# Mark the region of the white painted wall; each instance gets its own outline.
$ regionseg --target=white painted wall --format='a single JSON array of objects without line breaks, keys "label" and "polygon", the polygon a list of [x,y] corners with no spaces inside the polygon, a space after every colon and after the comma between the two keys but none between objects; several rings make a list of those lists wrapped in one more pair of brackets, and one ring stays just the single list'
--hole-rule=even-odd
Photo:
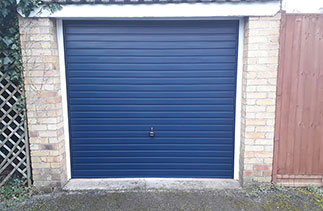
[{"label": "white painted wall", "polygon": [[284,10],[288,13],[323,13],[323,0],[283,0],[282,5],[282,9]]}]

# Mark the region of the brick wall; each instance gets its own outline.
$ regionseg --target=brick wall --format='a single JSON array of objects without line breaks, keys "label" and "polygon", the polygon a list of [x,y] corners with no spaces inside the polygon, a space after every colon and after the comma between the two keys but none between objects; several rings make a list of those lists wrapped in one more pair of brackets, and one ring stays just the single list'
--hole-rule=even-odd
[{"label": "brick wall", "polygon": [[32,173],[34,185],[40,187],[60,187],[66,180],[66,173],[64,137],[62,111],[59,64],[56,30],[55,20],[48,19],[24,18],[20,18],[20,27],[22,51],[24,66],[25,92],[26,96],[28,125],[31,156]]},{"label": "brick wall", "polygon": [[250,17],[246,19],[245,24],[244,55],[243,61],[242,102],[242,128],[241,141],[240,174],[243,184],[255,182],[271,182],[272,170],[273,150],[275,115],[276,91],[276,86],[278,63],[279,44],[280,14],[273,17]]}]

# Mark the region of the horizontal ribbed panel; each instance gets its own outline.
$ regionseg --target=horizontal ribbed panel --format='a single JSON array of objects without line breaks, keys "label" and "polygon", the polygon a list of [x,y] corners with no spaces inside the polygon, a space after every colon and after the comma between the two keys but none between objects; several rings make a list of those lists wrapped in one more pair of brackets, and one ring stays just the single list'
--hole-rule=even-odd
[{"label": "horizontal ribbed panel", "polygon": [[[65,52],[71,149],[72,177],[77,178],[124,177],[176,177],[233,178],[234,131],[238,21],[202,21],[64,21]],[[156,137],[149,137],[149,132],[153,126]]]}]

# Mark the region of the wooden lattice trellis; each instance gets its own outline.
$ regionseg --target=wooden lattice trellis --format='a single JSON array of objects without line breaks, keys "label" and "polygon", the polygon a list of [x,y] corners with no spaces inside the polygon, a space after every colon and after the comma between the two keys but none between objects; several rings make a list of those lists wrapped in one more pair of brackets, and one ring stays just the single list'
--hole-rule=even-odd
[{"label": "wooden lattice trellis", "polygon": [[6,74],[0,71],[0,187],[12,178],[21,178],[25,183],[31,184],[31,175],[29,151],[29,147],[26,129],[25,117],[24,109],[17,108],[17,103],[21,95],[20,85],[7,79]]}]

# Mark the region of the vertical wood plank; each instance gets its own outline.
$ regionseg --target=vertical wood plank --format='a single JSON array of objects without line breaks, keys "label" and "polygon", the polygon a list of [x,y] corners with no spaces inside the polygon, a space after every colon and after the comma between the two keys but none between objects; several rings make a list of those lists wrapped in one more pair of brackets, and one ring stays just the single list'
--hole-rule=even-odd
[{"label": "vertical wood plank", "polygon": [[292,44],[290,48],[291,52],[288,55],[288,59],[291,64],[290,69],[287,71],[291,74],[285,79],[286,81],[288,77],[289,84],[290,82],[290,87],[288,87],[288,94],[287,92],[288,100],[288,104],[285,108],[289,112],[285,112],[287,117],[284,121],[286,121],[287,127],[284,139],[287,143],[286,152],[286,160],[284,161],[286,166],[286,171],[289,172],[293,171],[294,164],[293,155],[293,148],[295,145],[295,140],[296,134],[294,129],[295,127],[295,121],[296,115],[295,115],[297,107],[296,105],[298,88],[297,90],[297,83],[299,80],[299,74],[297,74],[299,70],[299,63],[292,58],[299,58],[300,44],[299,46],[300,41],[300,37],[302,25],[302,22],[297,19],[291,18],[288,16],[289,22],[290,20],[291,25],[289,29],[293,32],[293,36],[291,40]]},{"label": "vertical wood plank", "polygon": [[323,15],[318,16],[318,28],[319,28],[317,36],[317,41],[318,43],[316,47],[318,48],[318,61],[319,61],[317,66],[319,70],[317,75],[318,79],[318,102],[316,116],[316,124],[317,130],[315,148],[313,159],[313,164],[314,174],[321,174],[323,175],[323,125],[323,57]]},{"label": "vertical wood plank", "polygon": [[[284,57],[283,64],[282,75],[283,79],[285,78],[289,78],[291,73],[290,71],[292,63],[291,62],[288,57],[292,52],[292,46],[293,44],[292,39],[286,39],[283,48],[287,50],[287,52],[283,52]],[[289,105],[289,100],[290,92],[291,80],[285,81],[285,79],[281,85],[282,86],[281,101],[281,108],[283,111],[285,107]],[[286,169],[286,164],[287,154],[286,150],[285,151],[281,151],[280,157],[278,161],[278,167],[279,165],[278,171],[285,171]],[[281,131],[286,131],[289,124],[285,121],[287,120],[288,122],[288,113],[282,111],[281,116],[281,123],[280,128],[281,126]],[[287,17],[286,21],[285,36],[288,37],[294,37],[293,30],[289,30],[289,28],[294,24]],[[287,141],[285,141],[285,133],[280,134],[279,148],[281,149],[287,149]],[[288,70],[289,71],[284,71],[284,70]]]},{"label": "vertical wood plank", "polygon": [[273,181],[277,183],[278,165],[279,161],[278,157],[280,148],[280,141],[281,121],[280,121],[282,113],[282,91],[283,77],[284,73],[282,70],[284,69],[285,65],[284,60],[285,62],[285,55],[282,50],[283,49],[282,45],[285,43],[286,37],[286,13],[282,11],[281,17],[280,40],[281,47],[279,51],[279,63],[277,76],[276,107],[275,126],[274,143],[273,164]]},{"label": "vertical wood plank", "polygon": [[[301,173],[300,165],[301,167],[302,157],[302,151],[304,151],[303,132],[302,128],[304,127],[303,116],[304,100],[303,100],[305,96],[305,74],[304,70],[305,68],[303,51],[305,50],[306,44],[306,36],[307,24],[309,24],[305,21],[307,20],[302,17],[297,17],[301,22],[302,20],[302,26],[300,34],[300,50],[298,53],[298,57],[296,58],[291,58],[299,62],[298,63],[298,72],[297,72],[299,79],[297,82],[297,86],[296,99],[297,97],[296,105],[297,109],[296,110],[296,117],[295,126],[294,130],[296,134],[296,145],[294,146],[293,157],[295,161],[294,171],[297,175]],[[288,174],[292,174],[292,172],[287,172]]]},{"label": "vertical wood plank", "polygon": [[[318,66],[319,62],[313,62],[309,61],[309,66],[307,67],[308,73],[309,83],[310,83],[309,87],[309,92],[307,93],[309,100],[307,101],[308,105],[308,115],[309,121],[307,126],[308,130],[313,131],[309,133],[306,133],[307,147],[306,155],[310,155],[308,159],[304,159],[306,162],[305,166],[306,168],[305,172],[311,173],[314,172],[313,158],[314,156],[316,142],[318,131],[316,125],[317,108],[320,103],[317,101],[319,93],[318,90],[318,85],[317,76],[319,72]],[[313,16],[309,16],[310,27],[309,42],[309,46],[312,46],[312,54],[313,52],[312,59],[315,61],[319,61],[319,57],[318,46],[317,38],[319,28],[318,27],[317,17]]]}]

